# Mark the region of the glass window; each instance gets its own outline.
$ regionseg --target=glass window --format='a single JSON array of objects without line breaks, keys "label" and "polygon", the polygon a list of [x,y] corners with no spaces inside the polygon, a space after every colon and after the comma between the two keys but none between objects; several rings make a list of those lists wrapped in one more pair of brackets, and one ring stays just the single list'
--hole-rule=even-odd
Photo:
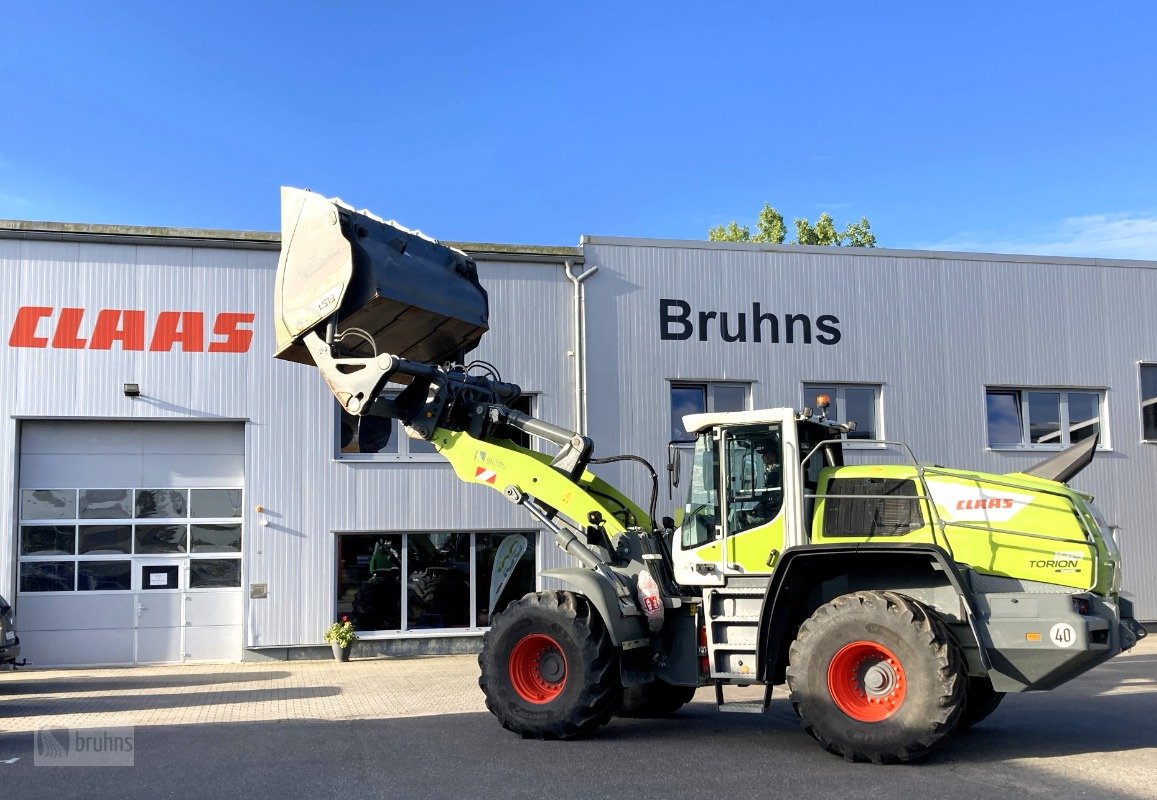
[{"label": "glass window", "polygon": [[1148,441],[1157,441],[1157,365],[1151,364],[1141,364],[1140,368],[1141,402],[1143,429],[1143,440]]},{"label": "glass window", "polygon": [[[533,417],[536,416],[537,396],[524,394],[507,404],[513,409]],[[504,432],[513,443],[528,449],[536,449],[531,436],[522,431],[508,427]],[[557,445],[550,446],[557,449]]]},{"label": "glass window", "polygon": [[397,630],[401,628],[402,566],[403,534],[343,534],[338,536],[337,610],[339,615],[348,615],[358,630]]},{"label": "glass window", "polygon": [[340,419],[339,432],[339,451],[344,454],[388,454],[397,455],[399,451],[396,419],[370,416],[360,417],[351,415],[339,408]]},{"label": "glass window", "polygon": [[146,564],[141,566],[140,571],[141,582],[139,589],[147,591],[175,590],[180,588],[179,565],[158,565]]},{"label": "glass window", "polygon": [[1067,392],[1069,442],[1074,443],[1093,437],[1100,432],[1099,408],[1099,397],[1096,393],[1080,392]]},{"label": "glass window", "polygon": [[187,490],[180,489],[160,489],[146,490],[142,489],[136,491],[135,517],[140,518],[187,518]]},{"label": "glass window", "polygon": [[77,566],[77,591],[96,591],[127,590],[131,589],[131,571],[132,563],[129,558],[116,561],[78,561]]},{"label": "glass window", "polygon": [[78,553],[84,555],[109,554],[130,554],[132,550],[132,528],[128,525],[80,525],[78,529]]},{"label": "glass window", "polygon": [[491,617],[505,609],[511,602],[535,591],[536,535],[532,533],[475,533],[477,568],[477,613],[476,626],[481,627],[489,626]]},{"label": "glass window", "polygon": [[71,526],[21,526],[21,555],[30,556],[57,555],[73,555],[76,551],[76,527]]},{"label": "glass window", "polygon": [[348,615],[359,631],[462,629],[488,626],[492,615],[535,588],[535,558],[537,533],[447,531],[416,533],[354,533],[337,535],[337,615]]},{"label": "glass window", "polygon": [[191,544],[191,552],[198,553],[218,553],[241,552],[242,538],[242,528],[240,524],[228,525],[192,524],[190,528]]},{"label": "glass window", "polygon": [[468,627],[470,620],[470,586],[471,534],[464,532],[453,533],[407,534],[409,604],[407,617],[409,629],[447,628]]},{"label": "glass window", "polygon": [[31,561],[20,563],[20,592],[29,592],[73,591],[75,583],[75,561]]},{"label": "glass window", "polygon": [[696,437],[685,429],[683,422],[683,416],[696,413],[714,413],[733,412],[747,410],[748,404],[749,386],[745,383],[706,382],[708,383],[671,383],[671,418],[670,441],[688,443],[694,442]]},{"label": "glass window", "polygon": [[817,398],[821,395],[827,395],[830,399],[831,403],[827,411],[828,418],[837,421],[856,422],[856,430],[844,435],[846,440],[871,440],[884,438],[883,427],[878,417],[880,405],[881,389],[880,385],[858,384],[815,384],[809,383],[803,385],[803,406],[810,407],[817,413],[819,412]]},{"label": "glass window", "polygon": [[709,386],[709,401],[710,410],[714,412],[735,412],[747,410],[747,385],[737,384],[714,383]]},{"label": "glass window", "polygon": [[193,558],[190,563],[190,589],[227,588],[241,587],[241,563],[239,559],[199,559]]},{"label": "glass window", "polygon": [[1023,429],[1021,416],[1020,395],[1016,392],[999,392],[989,391],[986,396],[988,428],[988,447],[1014,446],[1020,443]]},{"label": "glass window", "polygon": [[135,529],[135,554],[162,554],[187,552],[187,525],[138,525]]},{"label": "glass window", "polygon": [[132,491],[127,489],[88,489],[80,491],[79,510],[79,519],[130,519],[132,515]]},{"label": "glass window", "polygon": [[[433,444],[422,438],[411,438],[396,419],[371,416],[360,417],[348,414],[335,402],[335,408],[338,418],[337,459],[369,460],[378,457],[384,460],[401,460],[419,457],[423,460],[438,453]],[[397,393],[390,393],[386,397],[395,397]]]},{"label": "glass window", "polygon": [[71,519],[76,519],[76,490],[23,490],[21,494],[21,508],[20,515],[22,520]]},{"label": "glass window", "polygon": [[1103,392],[1084,390],[991,388],[986,390],[987,439],[989,448],[1025,448],[1058,449],[1100,434],[1105,447],[1105,428],[1102,418]]},{"label": "glass window", "polygon": [[671,429],[670,440],[680,442],[694,442],[696,437],[685,429],[682,418],[687,414],[706,413],[706,385],[671,385]]},{"label": "glass window", "polygon": [[767,524],[779,514],[783,504],[782,447],[779,428],[769,430],[764,426],[761,430],[744,430],[730,431],[727,436],[726,447],[729,480],[726,486],[727,504],[728,536]]},{"label": "glass window", "polygon": [[1029,425],[1029,441],[1033,443],[1055,444],[1060,442],[1061,438],[1060,405],[1060,393],[1054,392],[1026,392],[1025,394]]},{"label": "glass window", "polygon": [[242,494],[242,489],[193,489],[190,493],[190,517],[195,518],[239,518],[243,515],[241,510]]}]

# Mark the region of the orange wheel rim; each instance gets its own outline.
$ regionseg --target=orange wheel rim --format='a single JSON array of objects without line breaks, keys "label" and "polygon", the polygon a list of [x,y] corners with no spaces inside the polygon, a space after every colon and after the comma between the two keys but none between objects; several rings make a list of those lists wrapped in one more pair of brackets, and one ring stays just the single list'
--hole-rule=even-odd
[{"label": "orange wheel rim", "polygon": [[872,641],[857,641],[846,645],[837,652],[829,664],[827,676],[828,690],[837,707],[848,716],[860,722],[879,722],[889,718],[902,706],[906,695],[907,683],[903,667],[894,654],[884,646]]},{"label": "orange wheel rim", "polygon": [[559,644],[550,636],[543,634],[530,634],[519,641],[512,650],[509,661],[509,676],[515,692],[525,701],[536,704],[547,704],[558,697],[565,687],[567,671],[566,659]]}]

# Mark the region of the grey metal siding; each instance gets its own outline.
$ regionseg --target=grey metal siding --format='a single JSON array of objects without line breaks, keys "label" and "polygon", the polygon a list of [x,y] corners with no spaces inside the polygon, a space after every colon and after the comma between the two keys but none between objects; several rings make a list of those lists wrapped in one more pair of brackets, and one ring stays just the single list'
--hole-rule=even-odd
[{"label": "grey metal siding", "polygon": [[[149,327],[160,311],[185,310],[206,312],[206,339],[218,311],[254,312],[253,341],[248,353],[125,352],[118,344],[105,351],[0,346],[0,449],[16,454],[19,419],[208,419],[245,421],[246,528],[245,582],[268,584],[268,599],[247,602],[246,646],[318,644],[334,609],[335,551],[334,531],[533,528],[526,516],[495,492],[460,483],[446,464],[358,463],[334,460],[334,405],[315,369],[271,359],[274,346],[270,314],[277,253],[269,249],[113,244],[0,238],[0,286],[8,331],[20,306],[87,309],[82,329],[90,333],[98,309],[145,309]],[[494,362],[528,391],[538,392],[541,414],[569,425],[574,415],[569,379],[570,286],[559,265],[491,260],[479,266],[491,295],[494,332],[474,355]],[[17,462],[14,455],[0,459],[0,485],[6,513],[0,553],[0,594],[13,599]],[[142,396],[131,400],[121,393],[123,382],[139,383]],[[552,549],[543,548],[545,567],[559,562]],[[37,333],[51,338],[52,322],[44,320]]]},{"label": "grey metal siding", "polygon": [[[1151,263],[775,248],[591,239],[584,248],[586,266],[600,269],[586,284],[588,417],[598,456],[638,452],[662,470],[668,433],[668,380],[752,380],[754,406],[800,406],[802,381],[882,383],[887,435],[908,441],[923,460],[1002,472],[1021,469],[1045,456],[985,449],[985,385],[1105,387],[1111,446],[1074,483],[1094,495],[1120,532],[1127,561],[1127,587],[1138,594],[1140,615],[1157,620],[1157,548],[1148,520],[1157,516],[1151,489],[1157,476],[1157,447],[1140,443],[1137,361],[1157,361],[1157,332],[1149,322],[1157,291],[1157,265]],[[462,484],[443,463],[364,463],[334,460],[333,399],[312,368],[274,360],[270,305],[277,253],[269,246],[178,243],[58,241],[0,237],[0,311],[8,334],[17,307],[85,308],[88,332],[100,308],[145,309],[150,327],[161,310],[205,311],[209,338],[216,312],[254,312],[252,345],[246,354],[67,350],[0,346],[0,509],[0,594],[13,599],[18,422],[25,419],[195,419],[245,422],[245,582],[268,584],[268,599],[247,602],[247,646],[316,645],[334,610],[334,531],[532,528],[531,520],[495,492]],[[540,417],[568,427],[574,426],[571,286],[560,265],[505,259],[496,254],[479,264],[492,303],[492,329],[472,357],[489,360],[509,379],[538,394]],[[841,338],[836,345],[736,342],[659,339],[658,301],[662,297],[686,300],[697,311],[750,312],[754,301],[770,312],[837,316]],[[597,469],[645,503],[650,482],[632,466]],[[540,562],[547,569],[570,561],[543,539]],[[124,382],[139,382],[143,396],[132,401],[120,391]],[[662,489],[659,511],[672,508]]]},{"label": "grey metal siding", "polygon": [[[996,472],[1015,472],[1043,459],[1048,453],[995,451],[986,448],[985,386],[1101,387],[1106,390],[1110,450],[1099,453],[1092,466],[1074,480],[1074,487],[1095,495],[1112,525],[1118,526],[1127,564],[1126,588],[1137,595],[1139,614],[1157,620],[1157,544],[1150,520],[1157,518],[1157,447],[1141,443],[1137,362],[1157,358],[1157,330],[1151,323],[1157,292],[1157,263],[1109,262],[802,248],[728,247],[703,243],[586,239],[585,263],[600,269],[586,286],[591,380],[589,402],[592,436],[662,464],[665,460],[671,379],[752,381],[753,406],[800,406],[802,382],[865,382],[882,384],[887,437],[907,441],[921,460]],[[722,342],[716,319],[707,341],[660,339],[659,298],[679,298],[704,311],[748,314],[748,342]],[[842,335],[838,344],[753,342],[750,332],[752,302],[775,314],[835,315]],[[639,497],[646,486],[638,473],[623,472],[623,479]]]}]

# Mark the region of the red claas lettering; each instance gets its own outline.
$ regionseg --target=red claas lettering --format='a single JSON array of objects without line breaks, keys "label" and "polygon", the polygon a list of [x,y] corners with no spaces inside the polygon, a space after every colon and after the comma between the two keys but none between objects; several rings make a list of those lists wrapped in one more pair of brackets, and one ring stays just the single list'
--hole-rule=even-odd
[{"label": "red claas lettering", "polygon": [[114,350],[135,352],[246,353],[252,345],[255,314],[251,312],[220,312],[213,319],[210,338],[206,338],[207,323],[206,314],[200,311],[160,311],[152,319],[146,311],[137,309],[101,309],[92,314],[86,309],[73,307],[23,306],[16,311],[7,344],[12,348]]}]

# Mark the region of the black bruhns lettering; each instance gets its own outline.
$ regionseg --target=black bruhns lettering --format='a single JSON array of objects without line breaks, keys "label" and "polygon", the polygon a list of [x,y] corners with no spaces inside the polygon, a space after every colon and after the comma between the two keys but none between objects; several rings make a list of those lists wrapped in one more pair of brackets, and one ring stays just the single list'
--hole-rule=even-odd
[{"label": "black bruhns lettering", "polygon": [[696,310],[686,301],[679,299],[661,298],[659,304],[660,340],[676,341],[696,339],[704,343],[716,337],[725,342],[746,342],[780,344],[811,344],[836,345],[842,338],[839,318],[831,314],[823,314],[814,318],[804,313],[785,313],[777,314],[765,311],[761,303],[753,301],[750,313],[739,311]]}]

